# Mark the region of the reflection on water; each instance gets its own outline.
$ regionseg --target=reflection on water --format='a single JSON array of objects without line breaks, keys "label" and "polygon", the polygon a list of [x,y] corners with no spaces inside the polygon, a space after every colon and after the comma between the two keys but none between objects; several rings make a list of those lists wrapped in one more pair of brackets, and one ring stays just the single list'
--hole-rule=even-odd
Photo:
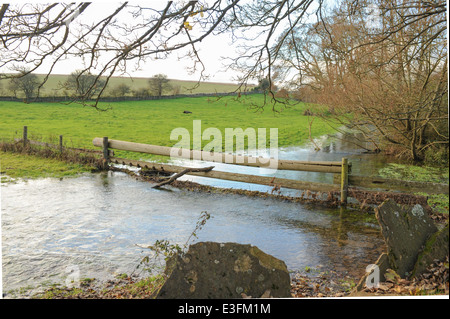
[{"label": "reflection on water", "polygon": [[[384,156],[381,154],[370,154],[366,152],[369,143],[362,141],[362,134],[354,133],[337,133],[331,136],[323,136],[315,140],[315,144],[319,146],[321,150],[315,151],[312,143],[308,143],[302,146],[298,146],[279,148],[277,158],[287,160],[312,161],[341,161],[343,157],[347,157],[351,165],[351,173],[355,175],[372,176],[377,176],[379,169],[383,168],[389,161],[394,161],[395,159]],[[333,183],[333,174],[327,173],[280,170],[276,171],[254,167],[242,166],[201,161],[193,161],[182,159],[173,159],[168,163],[188,167],[200,167],[215,166],[214,170],[254,175],[270,176],[305,181],[325,183]],[[273,187],[207,178],[185,175],[179,180],[187,180],[212,186],[228,188],[236,188],[257,191],[270,192]],[[302,192],[285,189],[282,189],[281,195],[294,196],[298,196]]]},{"label": "reflection on water", "polygon": [[171,191],[151,189],[149,183],[137,181],[125,174],[108,172],[108,174],[92,174],[77,178],[36,180],[3,185],[1,189],[3,261],[3,286],[5,291],[27,286],[35,286],[54,282],[63,283],[68,275],[66,268],[72,266],[79,266],[81,278],[93,278],[106,279],[117,273],[131,273],[148,252],[137,246],[153,244],[157,239],[166,239],[174,243],[183,244],[192,232],[202,211],[208,211],[212,217],[198,234],[198,241],[236,242],[255,245],[264,251],[285,261],[290,270],[303,269],[307,266],[363,274],[367,265],[374,262],[383,249],[383,242],[377,228],[372,223],[364,223],[354,218],[356,213],[305,207],[304,205],[272,199],[252,198],[236,195],[194,193],[175,189]]}]

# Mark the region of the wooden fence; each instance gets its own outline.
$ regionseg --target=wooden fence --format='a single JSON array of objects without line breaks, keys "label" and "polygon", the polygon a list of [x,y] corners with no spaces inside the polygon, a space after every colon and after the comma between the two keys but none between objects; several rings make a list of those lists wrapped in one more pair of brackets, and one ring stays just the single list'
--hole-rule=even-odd
[{"label": "wooden fence", "polygon": [[[188,172],[187,174],[197,176],[226,180],[272,186],[277,186],[291,189],[317,191],[325,192],[332,191],[338,191],[341,195],[341,202],[346,204],[347,200],[349,187],[355,188],[374,189],[388,191],[400,191],[408,193],[449,194],[449,184],[388,179],[375,176],[359,176],[351,174],[351,165],[345,157],[340,161],[315,161],[277,160],[277,169],[329,173],[334,173],[333,184],[303,181],[281,178],[227,172],[214,170],[206,171]],[[61,152],[65,149],[82,152],[95,153],[103,156],[105,164],[112,163],[128,165],[173,173],[179,173],[189,168],[180,166],[153,163],[120,158],[116,158],[113,149],[190,159],[202,159],[209,162],[217,162],[235,165],[258,167],[267,167],[270,159],[266,158],[191,150],[185,153],[181,152],[174,154],[171,147],[160,146],[108,139],[107,137],[93,139],[93,146],[104,148],[102,150],[86,149],[63,146],[63,136],[59,135],[59,144],[51,144],[28,139],[28,127],[23,126],[23,138],[14,140],[25,145],[29,144],[56,149]]]},{"label": "wooden fence", "polygon": [[[328,173],[334,174],[333,183],[324,183],[294,180],[290,179],[228,172],[214,170],[190,171],[185,174],[196,176],[249,183],[300,190],[307,190],[319,192],[340,192],[342,203],[347,203],[349,186],[353,191],[357,188],[388,191],[402,191],[408,193],[449,194],[449,185],[447,184],[389,179],[374,176],[359,176],[351,174],[351,165],[345,157],[340,161],[315,161],[277,160],[277,169]],[[235,165],[258,167],[267,167],[270,160],[266,158],[191,150],[187,152],[173,153],[173,148],[168,147],[108,139],[108,137],[93,139],[93,146],[103,148],[101,150],[67,147],[63,146],[63,136],[59,135],[59,144],[51,144],[28,139],[28,127],[23,126],[23,139],[14,139],[25,146],[29,144],[56,149],[61,152],[65,149],[81,152],[96,153],[102,156],[106,166],[111,163],[133,166],[171,173],[178,174],[193,168],[119,158],[115,157],[113,149],[189,159],[202,159],[209,162],[217,162]]]},{"label": "wooden fence", "polygon": [[[70,147],[64,146],[63,135],[59,135],[59,144],[54,144],[50,143],[31,140],[28,137],[28,127],[24,125],[23,130],[23,136],[21,139],[17,138],[13,139],[17,143],[22,143],[24,147],[28,145],[32,145],[41,146],[45,148],[50,148],[58,151],[62,153],[64,150],[68,150],[85,153],[89,153],[102,154],[103,156],[103,151],[101,150],[90,149]],[[114,151],[110,150],[108,156],[114,156]]]},{"label": "wooden fence", "polygon": [[[301,181],[275,177],[262,176],[228,172],[213,170],[202,172],[190,172],[186,174],[197,176],[272,186],[281,186],[285,188],[301,190],[321,191],[324,192],[341,190],[341,202],[346,204],[348,191],[348,174],[350,165],[345,157],[341,162],[332,162],[320,161],[314,162],[306,161],[284,160],[277,160],[277,169],[341,174],[341,185],[313,182]],[[208,158],[208,161],[237,165],[257,167],[267,167],[271,159],[266,158],[220,153],[214,153],[202,151],[192,150],[184,154],[180,152],[174,154],[173,148],[161,146],[128,142],[127,141],[111,140],[106,137],[102,138],[96,138],[92,141],[94,146],[103,148],[105,159],[110,162],[118,164],[128,165],[172,173],[179,173],[187,169],[186,167],[177,166],[165,164],[158,164],[127,159],[110,157],[107,155],[110,148],[119,150],[146,153],[156,155],[169,156],[188,159],[203,159]]]},{"label": "wooden fence", "polygon": [[[197,172],[188,172],[189,175],[272,186],[280,186],[291,189],[327,192],[332,191],[340,191],[341,197],[341,203],[347,203],[349,187],[356,187],[372,189],[381,189],[391,191],[422,192],[429,194],[449,194],[448,184],[444,184],[386,179],[380,177],[358,176],[351,174],[351,165],[346,157],[339,161],[315,161],[277,160],[277,169],[329,173],[334,174],[334,184],[303,181],[281,178],[227,172],[214,170]],[[217,162],[235,165],[258,167],[267,167],[270,159],[258,157],[247,156],[191,150],[185,153],[180,152],[174,153],[171,147],[160,146],[108,139],[108,137],[93,139],[94,146],[103,148],[103,155],[107,162],[133,166],[172,173],[179,173],[185,171],[187,167],[118,158],[110,156],[109,148],[119,150],[190,159],[206,159],[211,162]]]}]

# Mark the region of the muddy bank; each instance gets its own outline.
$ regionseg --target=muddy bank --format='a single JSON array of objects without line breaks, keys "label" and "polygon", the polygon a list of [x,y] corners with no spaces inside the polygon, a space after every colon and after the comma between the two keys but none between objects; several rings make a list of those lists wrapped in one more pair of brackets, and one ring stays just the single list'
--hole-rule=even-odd
[{"label": "muddy bank", "polygon": [[[438,261],[431,265],[425,273],[418,278],[411,280],[400,279],[394,276],[377,288],[367,288],[359,292],[354,292],[355,278],[334,272],[309,269],[305,271],[291,274],[291,294],[292,298],[363,297],[404,296],[437,295],[449,295],[449,261],[448,257],[443,261]],[[94,279],[81,282],[79,288],[56,287],[49,289],[44,292],[26,297],[37,299],[154,299],[164,280],[160,277],[153,277],[144,280],[129,276],[110,280],[105,283],[100,283]]]}]

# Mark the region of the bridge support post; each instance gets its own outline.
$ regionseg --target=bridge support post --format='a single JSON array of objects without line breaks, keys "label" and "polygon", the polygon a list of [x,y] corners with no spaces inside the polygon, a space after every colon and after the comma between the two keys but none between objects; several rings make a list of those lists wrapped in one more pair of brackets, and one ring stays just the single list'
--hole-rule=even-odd
[{"label": "bridge support post", "polygon": [[347,204],[348,188],[348,171],[349,171],[348,167],[349,167],[347,158],[342,158],[342,163],[341,182],[341,203],[343,204]]},{"label": "bridge support post", "polygon": [[24,126],[23,129],[23,147],[25,148],[27,146],[28,140],[27,126]]},{"label": "bridge support post", "polygon": [[107,169],[109,165],[110,161],[109,154],[109,144],[108,137],[103,137],[103,169]]},{"label": "bridge support post", "polygon": [[59,149],[60,153],[63,153],[63,135],[59,135]]}]

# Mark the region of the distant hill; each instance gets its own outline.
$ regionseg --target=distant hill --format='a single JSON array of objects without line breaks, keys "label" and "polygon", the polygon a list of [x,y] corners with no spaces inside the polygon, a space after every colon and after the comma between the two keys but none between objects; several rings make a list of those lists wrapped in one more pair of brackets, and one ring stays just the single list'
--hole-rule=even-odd
[{"label": "distant hill", "polygon": [[[197,81],[188,81],[171,79],[170,83],[174,88],[174,90],[163,93],[167,95],[178,94],[214,93],[222,93],[233,92],[238,88],[238,84],[229,83],[207,82],[201,82],[197,88]],[[127,84],[132,90],[136,90],[148,87],[148,78],[138,77],[133,78],[127,77],[112,77],[104,94],[105,97],[110,96],[112,90],[119,84]],[[50,96],[65,96],[64,91],[61,87],[61,83],[64,83],[67,79],[68,75],[63,75],[56,74],[51,75],[41,90],[40,95],[41,97]],[[7,96],[12,95],[8,88],[8,80],[4,79],[0,81],[0,96]],[[44,75],[37,74],[40,79],[43,79]],[[129,93],[130,97],[133,94]]]}]

